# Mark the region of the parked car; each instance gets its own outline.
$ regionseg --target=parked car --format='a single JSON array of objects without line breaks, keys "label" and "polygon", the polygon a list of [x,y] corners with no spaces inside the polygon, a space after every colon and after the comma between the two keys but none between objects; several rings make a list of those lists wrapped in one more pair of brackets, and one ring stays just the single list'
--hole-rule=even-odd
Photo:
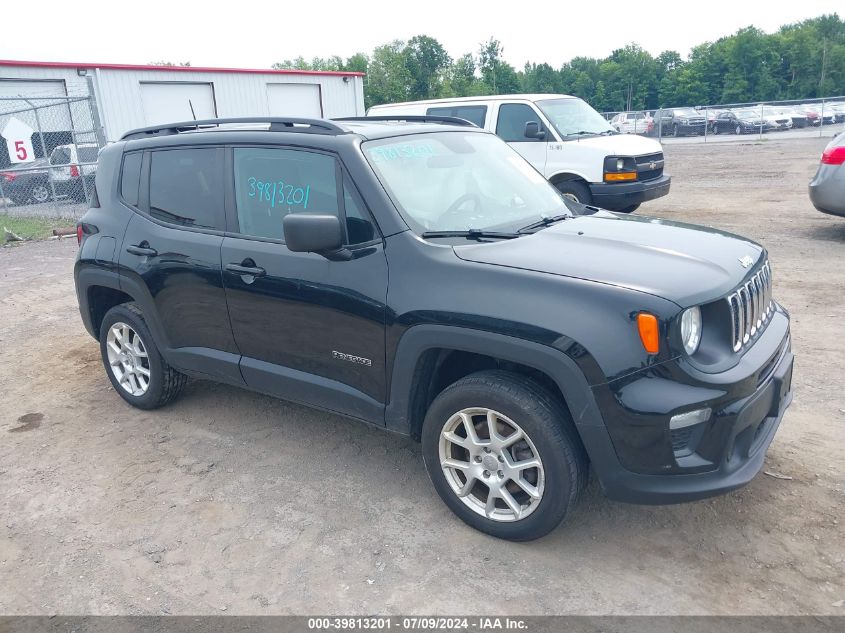
[{"label": "parked car", "polygon": [[834,215],[845,216],[845,131],[834,138],[826,147],[822,155],[819,167],[815,176],[809,186],[809,195],[814,206],[820,211]]},{"label": "parked car", "polygon": [[421,116],[449,116],[464,119],[496,134],[509,143],[564,195],[578,202],[621,212],[633,212],[642,203],[668,194],[671,180],[664,172],[664,156],[661,145],[655,140],[635,135],[621,135],[598,113],[581,99],[565,95],[535,94],[487,96],[412,102],[374,106],[367,112],[370,117]]},{"label": "parked car", "polygon": [[22,205],[30,203],[42,203],[50,200],[52,195],[50,187],[48,172],[48,164],[46,159],[38,159],[23,166],[10,171],[0,172],[0,189],[3,197],[10,199],[15,205]]},{"label": "parked car", "polygon": [[792,121],[792,129],[805,128],[809,126],[809,120],[805,113],[792,106],[785,106],[781,107],[775,108],[776,113],[790,117]]},{"label": "parked car", "polygon": [[643,112],[625,112],[618,114],[611,119],[610,124],[617,132],[628,134],[651,134],[653,131],[653,120]]},{"label": "parked car", "polygon": [[705,130],[706,122],[705,116],[692,108],[672,108],[658,110],[654,116],[655,125],[658,129],[660,134],[665,136],[670,134],[674,136],[704,134]]},{"label": "parked car", "polygon": [[765,120],[761,118],[759,112],[756,113],[750,110],[739,110],[735,111],[727,111],[723,112],[717,117],[712,126],[712,134],[726,133],[743,134],[758,133],[761,131],[768,131],[769,126]]},{"label": "parked car", "polygon": [[[135,408],[154,409],[175,400],[189,376],[218,381],[324,409],[417,439],[431,481],[444,502],[467,524],[500,538],[526,541],[546,534],[571,512],[592,468],[608,497],[638,504],[696,500],[741,487],[758,473],[792,395],[789,315],[772,297],[772,271],[764,247],[718,230],[591,209],[565,198],[506,142],[457,118],[392,120],[244,119],[179,123],[130,132],[101,152],[93,204],[78,225],[79,250],[74,275],[81,316],[87,331],[98,341],[105,371],[116,393]],[[317,459],[331,461],[330,443],[321,444],[313,427],[308,451]]]},{"label": "parked car", "polygon": [[57,146],[50,154],[51,176],[57,195],[64,195],[81,202],[86,200],[92,189],[97,170],[97,161],[99,146],[95,144],[70,144]]},{"label": "parked car", "polygon": [[819,103],[820,104],[807,104],[800,106],[800,107],[807,116],[813,126],[827,125],[835,124],[835,114],[825,103],[824,105]]},{"label": "parked car", "polygon": [[[792,116],[783,112],[778,108],[767,106],[763,106],[762,108],[763,117],[769,124],[770,129],[776,131],[783,131],[791,129],[793,128]],[[752,108],[752,110],[759,109],[757,108]]]},{"label": "parked car", "polygon": [[840,123],[845,122],[845,103],[837,102],[833,102],[826,105],[826,109],[829,107],[834,118],[834,123]]}]

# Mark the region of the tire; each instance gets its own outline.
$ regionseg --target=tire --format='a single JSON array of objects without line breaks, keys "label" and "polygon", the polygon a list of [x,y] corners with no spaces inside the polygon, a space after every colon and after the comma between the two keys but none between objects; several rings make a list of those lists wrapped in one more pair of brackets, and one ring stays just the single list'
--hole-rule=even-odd
[{"label": "tire", "polygon": [[[544,536],[555,528],[570,514],[587,482],[588,461],[566,407],[536,382],[520,375],[498,370],[476,372],[454,383],[438,395],[429,407],[423,426],[421,439],[424,462],[430,478],[440,497],[455,514],[470,526],[495,537],[513,541],[528,541]],[[523,435],[503,448],[491,441],[488,423],[492,416],[500,441],[506,442],[519,429]],[[539,459],[539,466],[511,471],[511,464]],[[469,440],[465,420],[470,420],[478,441]],[[503,491],[489,503],[490,484]],[[457,469],[441,465],[441,457],[461,466]],[[464,472],[474,473],[471,479]]]},{"label": "tire", "polygon": [[617,211],[617,212],[622,213],[631,213],[636,211],[640,206],[639,202],[638,204],[633,204],[618,210]]},{"label": "tire", "polygon": [[735,129],[735,134],[740,135],[741,135],[744,133],[744,129],[741,125],[737,125]]},{"label": "tire", "polygon": [[[142,409],[153,409],[161,407],[175,399],[186,385],[187,377],[171,367],[161,355],[146,324],[140,308],[134,302],[116,306],[107,312],[100,327],[100,350],[105,369],[115,391],[132,406]],[[122,339],[129,344],[123,344],[114,336],[122,329]],[[144,378],[148,383],[144,387]],[[117,361],[122,356],[125,360]]]},{"label": "tire", "polygon": [[581,204],[587,205],[592,203],[592,196],[587,186],[583,182],[572,180],[555,182],[555,186],[562,195]]}]

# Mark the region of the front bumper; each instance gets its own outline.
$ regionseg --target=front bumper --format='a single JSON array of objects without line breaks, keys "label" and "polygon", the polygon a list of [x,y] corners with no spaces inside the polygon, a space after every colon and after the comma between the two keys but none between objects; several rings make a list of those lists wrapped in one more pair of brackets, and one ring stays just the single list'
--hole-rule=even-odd
[{"label": "front bumper", "polygon": [[[766,452],[792,399],[792,379],[793,355],[790,348],[787,315],[779,310],[777,323],[771,322],[769,329],[736,368],[717,374],[689,373],[672,360],[662,370],[646,371],[616,382],[622,384],[593,387],[605,425],[579,425],[578,429],[606,495],[615,500],[634,503],[655,504],[687,502],[720,494],[741,487],[753,479],[762,467]],[[707,421],[691,428],[687,436],[679,439],[668,425],[672,414],[704,407],[712,407],[712,415]]]},{"label": "front bumper", "polygon": [[660,177],[646,181],[610,183],[591,183],[590,188],[594,205],[611,211],[624,209],[632,205],[639,204],[668,194],[671,183],[671,176],[665,174]]}]

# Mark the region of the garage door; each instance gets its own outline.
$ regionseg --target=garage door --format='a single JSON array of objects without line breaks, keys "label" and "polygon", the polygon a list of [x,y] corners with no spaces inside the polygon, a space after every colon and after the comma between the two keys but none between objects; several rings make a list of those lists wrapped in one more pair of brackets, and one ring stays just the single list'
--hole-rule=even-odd
[{"label": "garage door", "polygon": [[216,118],[216,110],[212,85],[208,83],[184,83],[140,82],[140,91],[145,120],[147,125]]},{"label": "garage door", "polygon": [[322,112],[320,86],[316,84],[286,84],[276,83],[267,85],[268,91],[268,104],[270,116],[292,116],[318,118],[322,117]]},{"label": "garage door", "polygon": [[14,80],[0,79],[0,97],[15,97],[19,96],[28,97],[41,97],[66,96],[65,84],[63,80]]}]

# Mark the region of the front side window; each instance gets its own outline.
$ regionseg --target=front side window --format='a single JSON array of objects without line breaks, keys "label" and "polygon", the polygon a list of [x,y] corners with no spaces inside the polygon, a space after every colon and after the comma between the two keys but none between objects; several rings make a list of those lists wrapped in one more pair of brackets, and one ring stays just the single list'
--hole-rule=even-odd
[{"label": "front side window", "polygon": [[507,142],[543,142],[549,139],[526,138],[525,133],[526,122],[537,122],[541,130],[545,129],[538,114],[529,106],[525,104],[502,104],[499,109],[496,131],[497,135]]},{"label": "front side window", "polygon": [[223,150],[217,148],[193,148],[189,149],[158,150],[151,153],[150,174],[149,215],[162,221],[187,227],[222,230],[224,225]]},{"label": "front side window", "polygon": [[320,153],[298,150],[263,148],[235,148],[234,156],[235,195],[239,228],[240,232],[251,236],[283,240],[283,220],[289,213],[305,213],[339,215],[337,172],[337,164],[333,157]]},{"label": "front side window", "polygon": [[582,100],[577,98],[559,98],[555,99],[541,100],[536,102],[540,109],[562,137],[575,137],[611,133],[615,133],[603,116]]},{"label": "front side window", "polygon": [[361,145],[366,157],[408,224],[415,232],[476,229],[497,230],[514,230],[539,219],[569,213],[569,208],[552,185],[510,146],[491,134],[456,130],[452,132],[431,133],[369,141]]},{"label": "front side window", "polygon": [[256,148],[235,148],[234,155],[235,198],[239,232],[254,237],[284,241],[283,220],[288,214],[299,213],[328,214],[338,216],[346,225],[346,244],[353,245],[371,241],[377,237],[375,224],[347,175],[342,178],[342,195],[338,183],[338,163],[334,157],[316,152],[294,149]]}]

